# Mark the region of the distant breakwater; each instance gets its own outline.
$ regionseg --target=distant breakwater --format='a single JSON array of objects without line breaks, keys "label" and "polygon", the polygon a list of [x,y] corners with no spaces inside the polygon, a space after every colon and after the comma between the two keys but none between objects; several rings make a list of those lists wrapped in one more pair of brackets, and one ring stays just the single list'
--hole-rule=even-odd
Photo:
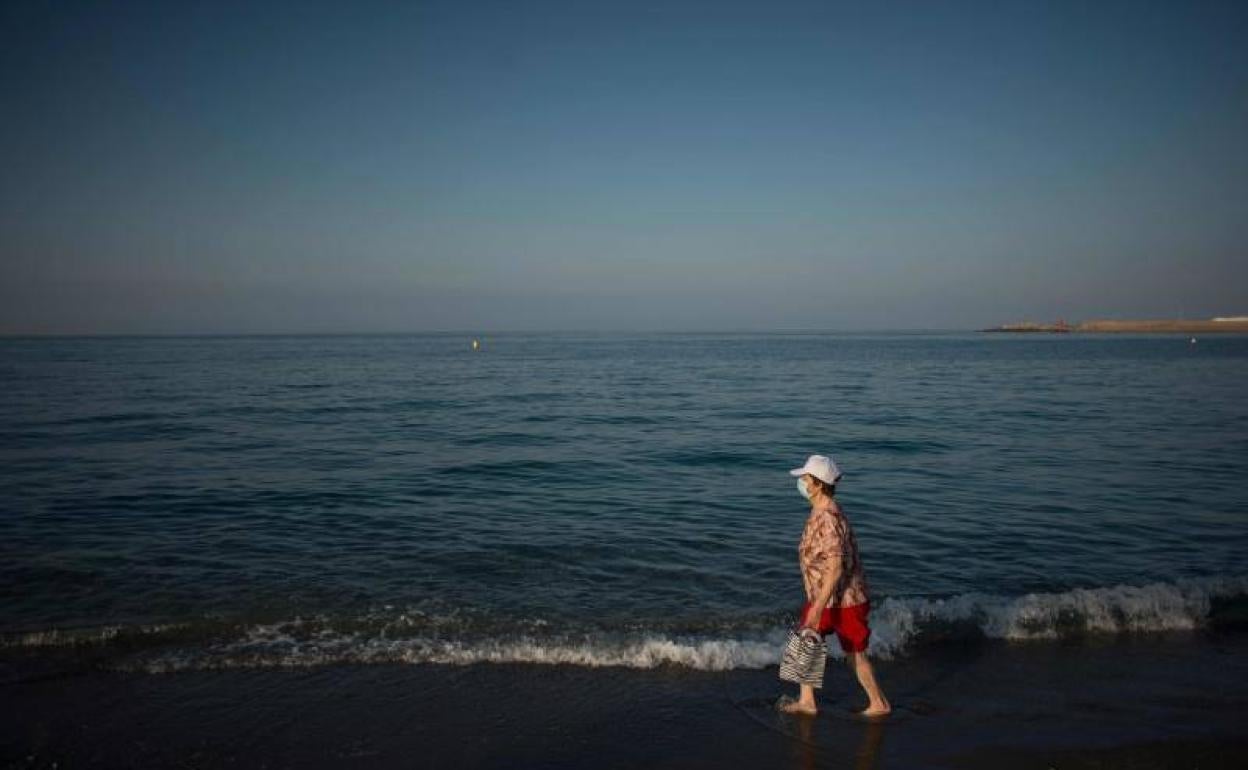
[{"label": "distant breakwater", "polygon": [[1139,320],[1093,320],[1071,323],[1060,321],[1053,323],[1041,323],[1027,322],[1008,324],[980,330],[986,332],[1032,333],[1184,333],[1188,334],[1203,333],[1248,333],[1248,318],[1236,318],[1226,319],[1191,320],[1171,319]]}]

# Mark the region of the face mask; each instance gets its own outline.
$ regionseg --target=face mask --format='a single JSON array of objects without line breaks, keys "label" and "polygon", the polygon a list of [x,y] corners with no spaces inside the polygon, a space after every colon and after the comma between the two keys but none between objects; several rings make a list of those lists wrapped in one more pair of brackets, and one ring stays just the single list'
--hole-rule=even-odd
[{"label": "face mask", "polygon": [[797,478],[797,487],[800,494],[807,500],[811,500],[811,495],[808,491],[804,482],[802,478]]}]

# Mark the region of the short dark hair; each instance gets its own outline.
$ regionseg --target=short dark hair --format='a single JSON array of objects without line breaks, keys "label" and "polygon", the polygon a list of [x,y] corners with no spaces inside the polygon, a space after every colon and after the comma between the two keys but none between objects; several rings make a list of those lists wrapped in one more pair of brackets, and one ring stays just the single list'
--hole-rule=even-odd
[{"label": "short dark hair", "polygon": [[822,491],[823,494],[829,497],[834,497],[836,488],[836,484],[827,482],[812,474],[811,477],[817,486],[817,490]]}]

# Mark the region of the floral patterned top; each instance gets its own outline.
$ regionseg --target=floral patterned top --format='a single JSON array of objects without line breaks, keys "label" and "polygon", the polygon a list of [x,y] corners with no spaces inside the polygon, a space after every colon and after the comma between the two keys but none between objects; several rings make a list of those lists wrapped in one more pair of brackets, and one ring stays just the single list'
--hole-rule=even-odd
[{"label": "floral patterned top", "polygon": [[832,500],[827,506],[813,510],[807,520],[798,548],[799,562],[808,602],[813,600],[822,584],[823,577],[831,572],[839,561],[841,569],[839,578],[828,602],[828,607],[848,607],[868,602],[868,589],[854,534],[849,522],[838,504]]}]

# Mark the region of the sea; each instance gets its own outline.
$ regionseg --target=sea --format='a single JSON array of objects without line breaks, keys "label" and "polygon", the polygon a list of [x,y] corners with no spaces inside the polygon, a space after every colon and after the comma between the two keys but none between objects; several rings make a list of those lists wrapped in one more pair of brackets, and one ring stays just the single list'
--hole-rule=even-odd
[{"label": "sea", "polygon": [[707,671],[772,670],[804,596],[795,551],[809,509],[788,472],[812,454],[832,455],[844,473],[837,496],[857,535],[872,601],[870,656],[901,662],[930,646],[991,641],[1033,648],[1244,627],[1248,595],[1248,336],[853,333],[679,334],[469,333],[303,336],[8,337],[0,340],[0,645],[8,681],[20,681],[43,656],[87,655],[93,669],[152,676],[175,672],[307,668],[386,663],[462,668],[495,664]]}]

